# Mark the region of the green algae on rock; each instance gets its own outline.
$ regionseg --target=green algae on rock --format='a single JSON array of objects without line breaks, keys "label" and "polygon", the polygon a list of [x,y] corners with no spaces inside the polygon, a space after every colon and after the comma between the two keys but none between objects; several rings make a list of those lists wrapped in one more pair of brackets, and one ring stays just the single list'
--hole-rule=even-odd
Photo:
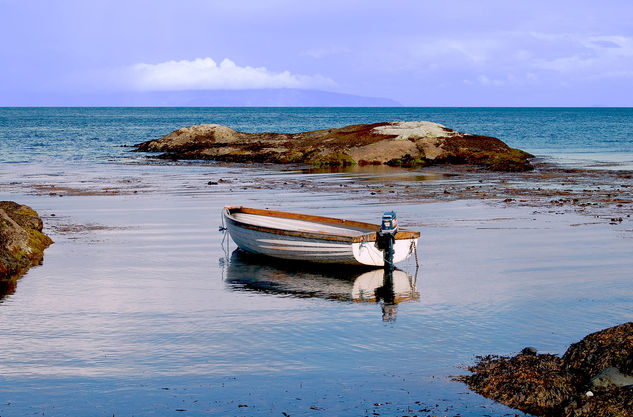
[{"label": "green algae on rock", "polygon": [[447,128],[440,124],[426,121],[405,122],[399,121],[345,126],[340,128],[297,133],[248,133],[238,132],[228,127],[215,124],[203,124],[182,128],[160,138],[136,144],[136,151],[161,152],[159,157],[167,159],[191,159],[233,162],[303,163],[318,166],[383,165],[406,167],[418,167],[441,164],[467,164],[480,166],[495,171],[527,171],[533,169],[529,160],[533,155],[510,147],[497,138],[463,133]]},{"label": "green algae on rock", "polygon": [[0,201],[0,280],[11,280],[23,273],[31,266],[39,264],[43,258],[43,250],[54,242],[42,232],[43,224],[37,213],[28,206],[9,201]]},{"label": "green algae on rock", "polygon": [[474,391],[484,396],[525,412],[540,416],[583,417],[633,417],[633,386],[614,383],[594,382],[597,375],[606,380],[608,374],[616,373],[618,378],[628,381],[633,370],[633,321],[588,335],[581,341],[572,345],[562,357],[549,354],[532,354],[522,353],[512,358],[491,356],[481,357],[476,365],[469,368],[473,375],[457,377],[457,380],[465,383]]}]

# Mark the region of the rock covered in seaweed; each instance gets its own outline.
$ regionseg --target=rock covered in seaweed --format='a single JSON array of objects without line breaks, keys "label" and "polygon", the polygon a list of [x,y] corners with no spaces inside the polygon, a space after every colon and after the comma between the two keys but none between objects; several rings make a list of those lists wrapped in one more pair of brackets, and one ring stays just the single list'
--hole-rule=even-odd
[{"label": "rock covered in seaweed", "polygon": [[161,157],[172,159],[200,159],[235,162],[302,163],[320,166],[383,165],[411,167],[439,164],[471,164],[501,171],[524,171],[533,169],[528,159],[533,156],[518,149],[511,148],[497,138],[462,133],[428,121],[410,122],[389,122],[356,125],[299,133],[242,133],[222,125],[206,124],[185,127],[160,138],[135,145],[137,151],[162,152]]},{"label": "rock covered in seaweed", "polygon": [[522,353],[512,358],[489,356],[480,358],[478,364],[469,368],[473,375],[459,379],[468,384],[473,390],[482,395],[511,407],[516,408],[528,413],[538,415],[546,415],[555,409],[561,408],[567,400],[573,393],[571,375],[562,369],[561,359],[557,356],[546,354],[536,355]]},{"label": "rock covered in seaweed", "polygon": [[[477,364],[469,368],[473,375],[455,378],[465,383],[475,392],[514,408],[539,416],[584,417],[633,417],[633,386],[624,384],[631,379],[631,360],[633,353],[633,323],[630,322],[588,335],[581,341],[572,345],[562,357],[548,354],[530,354],[522,353],[512,358],[489,356],[480,358]],[[606,380],[614,376],[618,381],[626,381],[622,383],[610,383]]]},{"label": "rock covered in seaweed", "polygon": [[49,237],[42,233],[43,223],[37,213],[28,206],[9,201],[0,201],[0,280],[7,280],[18,276],[27,270],[30,266],[39,264],[43,258],[43,251],[53,242]]},{"label": "rock covered in seaweed", "polygon": [[625,374],[633,374],[633,322],[629,322],[624,324],[590,334],[577,343],[571,345],[564,355],[563,360],[567,369],[581,376],[585,376],[590,375],[589,378],[595,376],[606,368],[615,367]]}]

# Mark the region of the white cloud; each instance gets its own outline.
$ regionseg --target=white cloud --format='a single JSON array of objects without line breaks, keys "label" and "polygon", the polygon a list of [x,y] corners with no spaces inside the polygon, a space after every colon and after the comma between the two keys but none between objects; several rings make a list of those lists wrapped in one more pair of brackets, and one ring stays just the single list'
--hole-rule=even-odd
[{"label": "white cloud", "polygon": [[325,48],[315,48],[306,50],[301,53],[301,55],[311,57],[316,59],[320,59],[337,55],[348,54],[352,51],[348,48],[339,46],[332,46]]},{"label": "white cloud", "polygon": [[486,86],[490,85],[497,86],[502,86],[506,84],[509,79],[511,82],[512,81],[514,77],[510,76],[508,76],[508,80],[500,79],[496,78],[491,78],[485,75],[480,75],[478,78],[478,82],[482,85],[486,85]]},{"label": "white cloud", "polygon": [[128,82],[133,89],[145,91],[214,89],[250,89],[273,88],[323,88],[337,85],[333,80],[319,75],[311,76],[307,75],[293,74],[288,71],[278,72],[271,71],[264,67],[239,66],[229,59],[224,59],[219,65],[212,59],[207,57],[193,60],[171,61],[154,64],[141,63],[130,66],[124,72]]},{"label": "white cloud", "polygon": [[400,39],[391,50],[384,45],[380,48],[389,58],[379,62],[380,70],[390,72],[414,71],[427,77],[440,76],[447,73],[455,74],[457,80],[468,80],[468,83],[489,86],[518,86],[553,85],[564,79],[581,83],[588,80],[629,78],[633,76],[633,37],[618,35],[590,35],[578,33],[553,33],[510,31],[494,31],[470,36],[404,39]]},{"label": "white cloud", "polygon": [[550,36],[550,40],[564,44],[568,46],[568,51],[564,51],[556,56],[539,59],[535,59],[532,64],[534,68],[554,71],[566,75],[578,75],[588,79],[593,78],[629,77],[633,75],[633,38],[620,36],[590,36],[586,37],[579,35],[574,36],[566,34],[557,36]]}]

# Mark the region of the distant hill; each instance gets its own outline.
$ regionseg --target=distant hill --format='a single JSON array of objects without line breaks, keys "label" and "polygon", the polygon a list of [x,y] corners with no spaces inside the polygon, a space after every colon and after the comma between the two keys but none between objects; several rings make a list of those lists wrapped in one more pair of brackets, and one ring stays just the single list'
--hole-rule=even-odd
[{"label": "distant hill", "polygon": [[177,106],[190,107],[367,107],[387,107],[402,106],[397,101],[386,98],[367,97],[315,90],[293,89],[255,89],[251,90],[198,90],[176,91],[97,93],[76,94],[68,93],[39,93],[23,94],[18,97],[0,98],[0,106],[76,106],[169,107]]}]

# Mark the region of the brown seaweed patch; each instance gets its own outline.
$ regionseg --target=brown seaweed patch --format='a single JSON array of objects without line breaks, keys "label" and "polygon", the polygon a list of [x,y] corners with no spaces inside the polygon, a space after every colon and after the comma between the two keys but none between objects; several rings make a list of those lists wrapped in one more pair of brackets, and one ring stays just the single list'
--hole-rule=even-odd
[{"label": "brown seaweed patch", "polygon": [[491,356],[479,357],[477,364],[468,368],[473,374],[454,378],[465,383],[475,392],[509,406],[534,415],[545,416],[576,417],[580,416],[603,417],[633,417],[633,385],[629,385],[633,379],[630,375],[633,371],[633,321],[588,335],[581,341],[572,345],[562,357],[549,354],[536,355],[532,348],[527,348],[520,354],[512,358]]}]

